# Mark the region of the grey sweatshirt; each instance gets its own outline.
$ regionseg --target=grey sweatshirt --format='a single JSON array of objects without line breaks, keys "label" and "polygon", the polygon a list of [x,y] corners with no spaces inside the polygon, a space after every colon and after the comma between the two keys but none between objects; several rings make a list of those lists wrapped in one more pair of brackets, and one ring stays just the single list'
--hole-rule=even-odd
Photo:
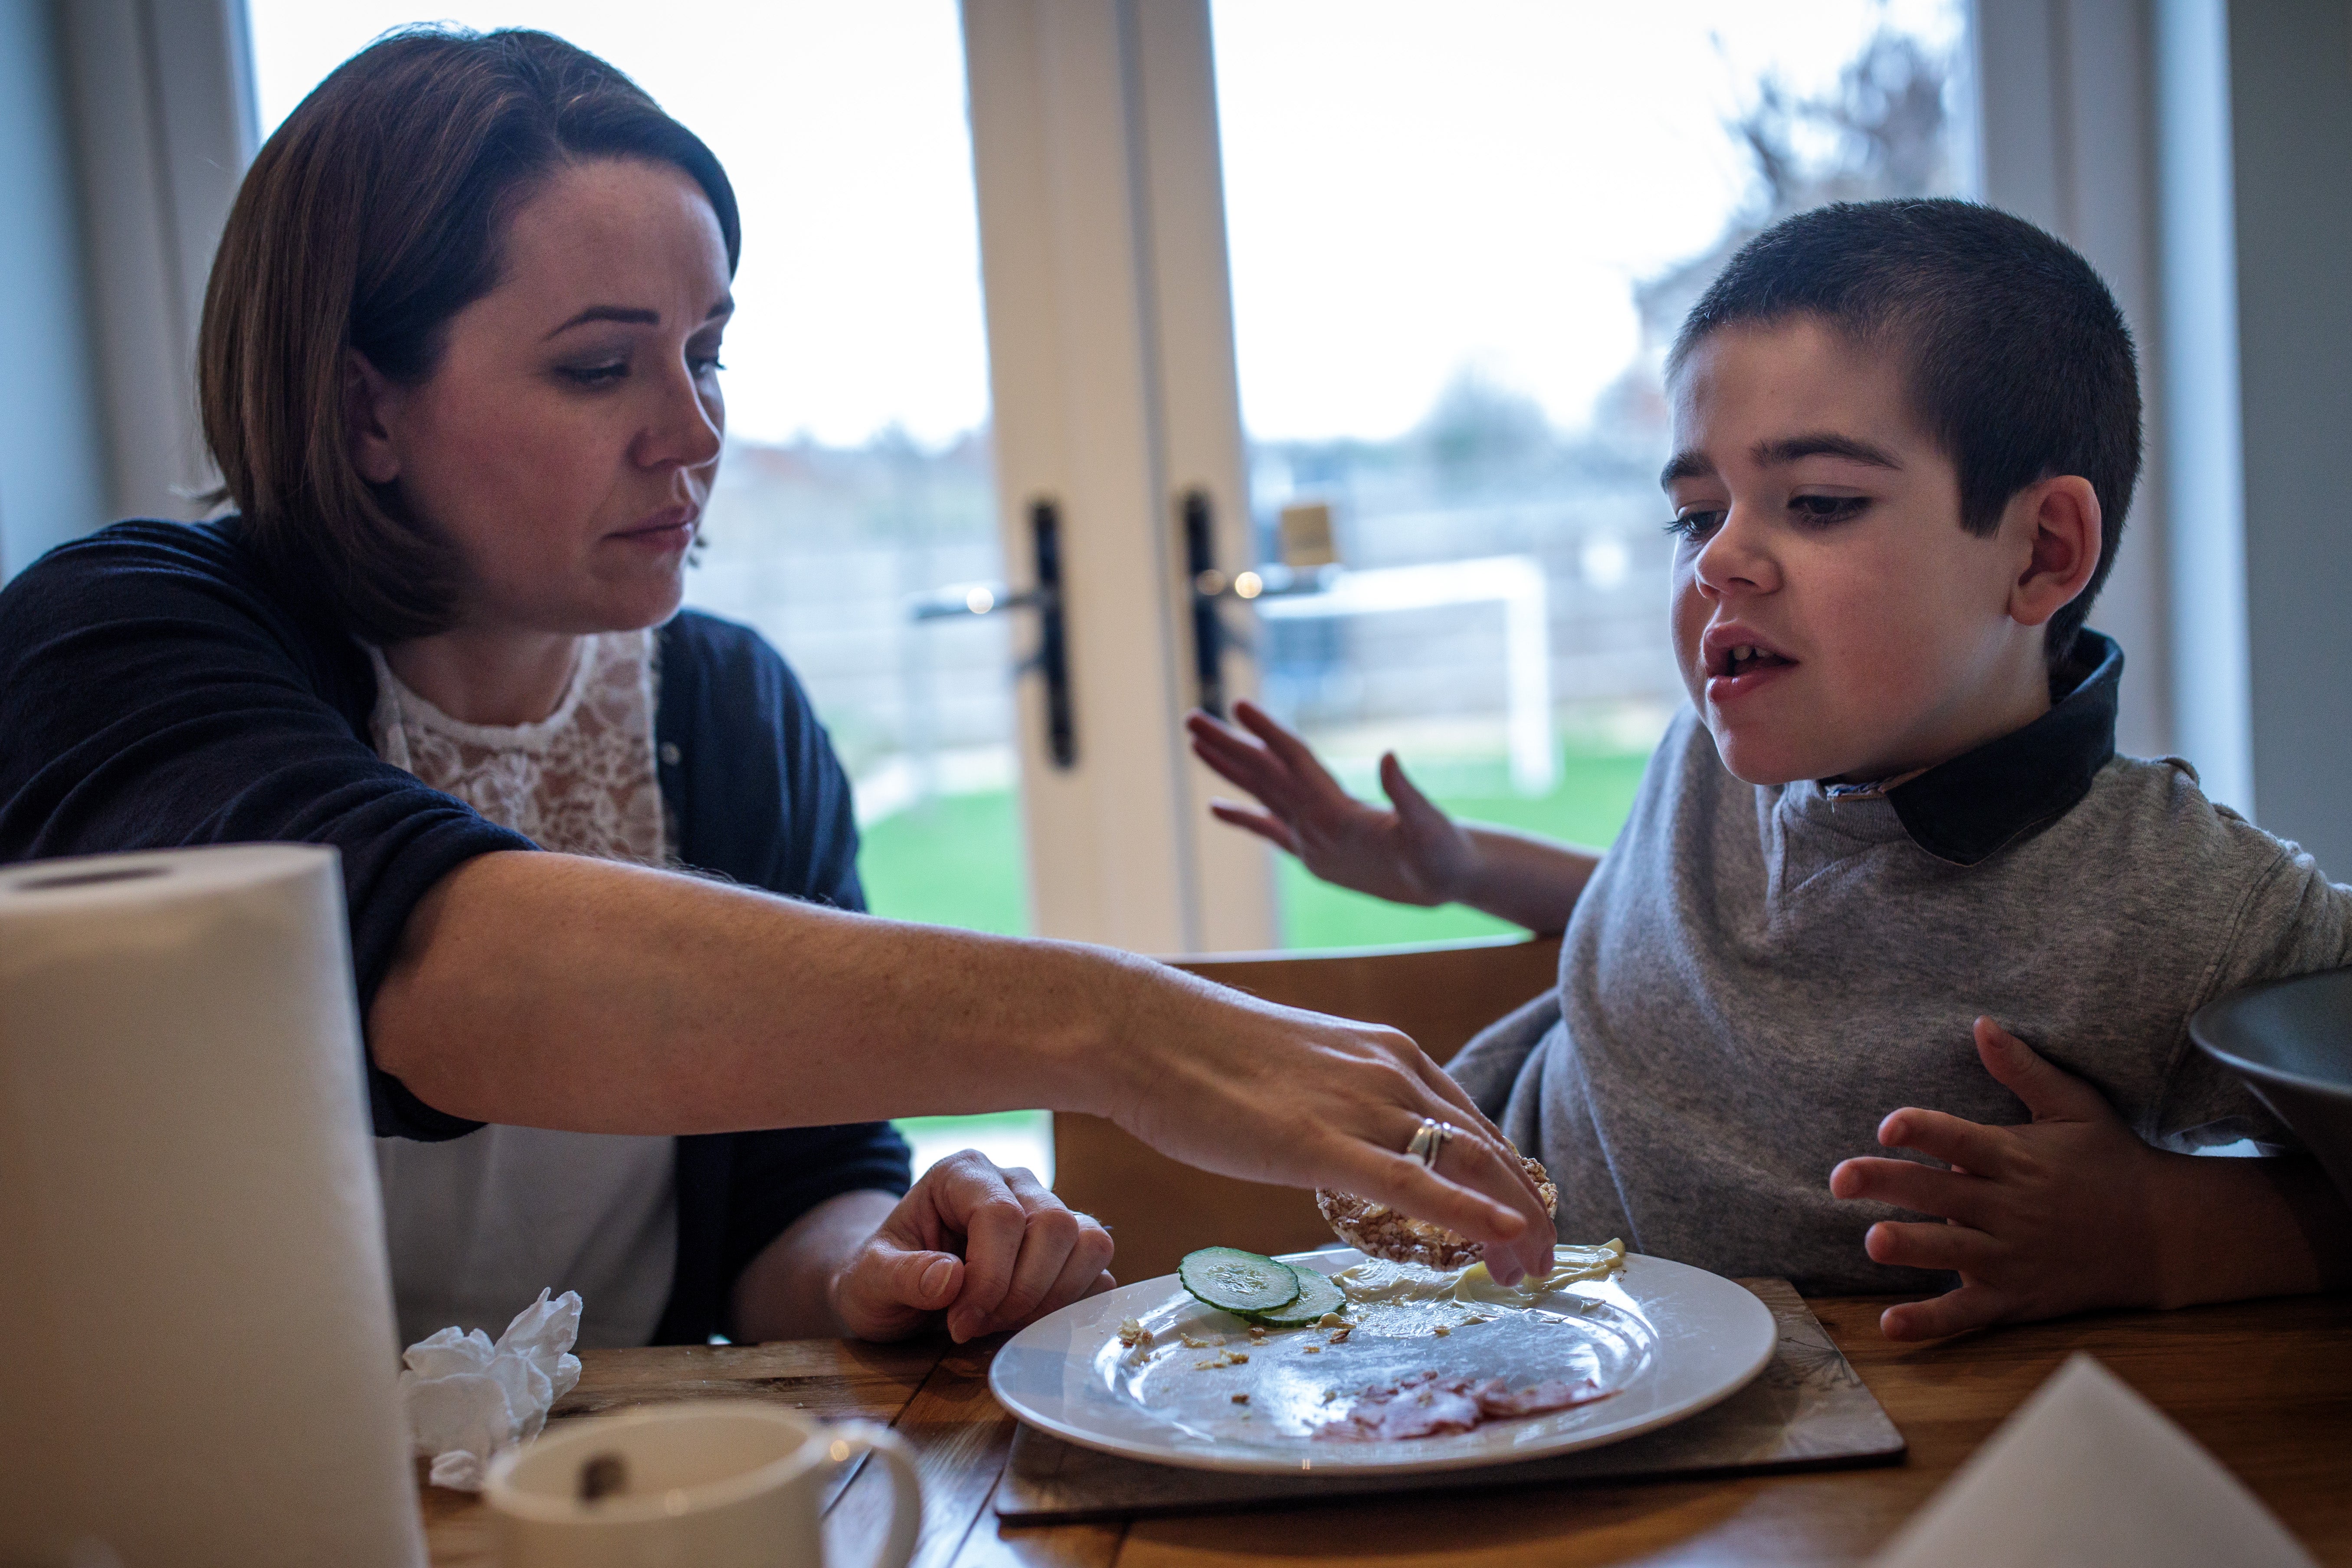
[{"label": "grey sweatshirt", "polygon": [[2176,1149],[2246,1138],[2284,1146],[2289,1138],[2242,1086],[2192,1047],[2184,1026],[2198,1005],[2252,983],[2352,963],[2352,888],[2329,884],[2309,857],[2206,799],[2185,764],[2112,756],[2113,683],[2121,663],[2110,647],[2098,675],[2056,709],[2044,734],[2009,736],[1998,767],[1958,770],[1931,790],[1835,800],[1820,784],[1749,786],[1723,768],[1706,728],[1685,709],[1652,760],[1629,822],[1579,901],[1564,940],[1559,987],[1481,1034],[1451,1069],[1521,1148],[1537,1151],[1559,1184],[1560,1237],[1583,1243],[1622,1235],[1632,1247],[1729,1275],[1783,1274],[1809,1291],[1852,1292],[1939,1289],[1949,1277],[1873,1264],[1862,1249],[1867,1226],[1899,1211],[1832,1197],[1827,1178],[1841,1159],[1876,1153],[1875,1125],[1891,1110],[1916,1105],[1991,1124],[2028,1121],[2021,1102],[1983,1071],[1971,1041],[1972,1019],[1988,1014],[2058,1064],[2096,1085],[2141,1138]]}]

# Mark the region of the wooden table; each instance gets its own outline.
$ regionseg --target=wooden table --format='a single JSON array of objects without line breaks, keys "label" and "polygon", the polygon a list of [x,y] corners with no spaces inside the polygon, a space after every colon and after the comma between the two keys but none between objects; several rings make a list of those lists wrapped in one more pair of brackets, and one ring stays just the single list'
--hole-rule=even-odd
[{"label": "wooden table", "polygon": [[[572,1414],[653,1400],[718,1395],[768,1397],[826,1415],[888,1421],[919,1452],[927,1512],[915,1568],[1482,1568],[1486,1565],[1844,1563],[1863,1562],[2073,1351],[2088,1351],[2175,1419],[2251,1487],[2323,1563],[2352,1564],[2352,1300],[2337,1297],[2068,1320],[1906,1349],[1879,1338],[1876,1299],[1820,1299],[1810,1304],[1909,1442],[1906,1463],[1874,1469],[1400,1498],[1114,1523],[1003,1528],[987,1507],[1015,1427],[986,1390],[993,1342],[959,1349],[936,1340],[887,1347],[830,1342],[586,1353],[581,1385],[561,1408]],[[829,1518],[834,1568],[865,1568],[887,1502],[882,1476],[858,1474],[836,1498]],[[435,1565],[493,1563],[478,1500],[427,1488],[424,1508]]]}]

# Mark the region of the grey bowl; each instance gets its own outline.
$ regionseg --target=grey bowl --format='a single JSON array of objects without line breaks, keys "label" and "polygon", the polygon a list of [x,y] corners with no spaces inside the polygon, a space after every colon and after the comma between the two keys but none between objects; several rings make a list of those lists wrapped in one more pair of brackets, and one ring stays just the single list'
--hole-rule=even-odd
[{"label": "grey bowl", "polygon": [[2352,969],[2342,969],[2252,987],[2200,1008],[2189,1022],[2192,1038],[2210,1057],[2235,1072],[2325,1165],[2340,1194],[2352,1204]]}]

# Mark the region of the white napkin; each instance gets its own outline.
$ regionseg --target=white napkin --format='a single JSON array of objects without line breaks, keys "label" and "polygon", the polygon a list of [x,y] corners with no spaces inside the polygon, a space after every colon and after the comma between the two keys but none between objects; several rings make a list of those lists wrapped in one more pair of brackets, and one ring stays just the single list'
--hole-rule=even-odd
[{"label": "white napkin", "polygon": [[1874,1568],[1978,1568],[1989,1563],[2059,1568],[2315,1568],[2314,1561],[2245,1487],[2170,1420],[2087,1354],[2077,1353],[2043,1384],[1910,1521],[1875,1560]]},{"label": "white napkin", "polygon": [[454,1489],[480,1490],[492,1455],[510,1444],[534,1436],[541,1430],[552,1404],[577,1384],[582,1363],[569,1352],[577,1336],[583,1301],[575,1291],[552,1300],[544,1289],[536,1301],[515,1317],[494,1346],[484,1331],[445,1328],[407,1349],[399,1384],[417,1453],[432,1457],[431,1483]]}]

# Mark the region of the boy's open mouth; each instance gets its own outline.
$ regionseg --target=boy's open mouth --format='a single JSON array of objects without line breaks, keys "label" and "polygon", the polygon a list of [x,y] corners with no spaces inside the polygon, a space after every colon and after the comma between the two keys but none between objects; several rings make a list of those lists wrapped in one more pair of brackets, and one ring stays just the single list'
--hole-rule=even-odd
[{"label": "boy's open mouth", "polygon": [[1710,649],[1708,656],[1708,672],[1711,678],[1734,679],[1762,669],[1790,666],[1794,661],[1759,645],[1741,643],[1726,645]]}]

